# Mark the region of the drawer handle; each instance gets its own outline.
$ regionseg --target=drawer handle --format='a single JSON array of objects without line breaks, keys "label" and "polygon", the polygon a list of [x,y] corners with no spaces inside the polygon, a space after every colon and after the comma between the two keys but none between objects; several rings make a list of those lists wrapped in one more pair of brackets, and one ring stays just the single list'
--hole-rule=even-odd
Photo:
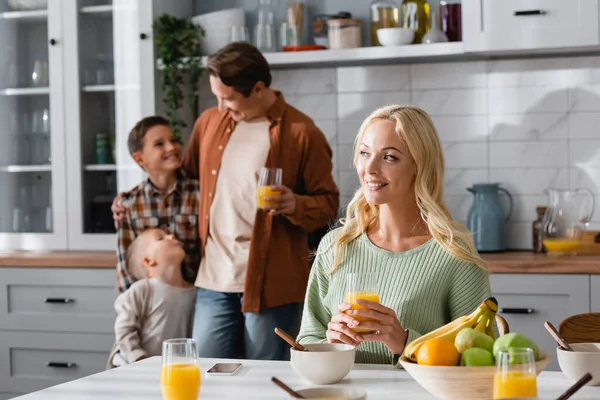
[{"label": "drawer handle", "polygon": [[541,15],[545,15],[547,11],[539,9],[537,10],[528,10],[516,11],[514,12],[514,16],[526,16]]},{"label": "drawer handle", "polygon": [[535,312],[535,310],[531,308],[500,308],[498,312],[500,313],[507,314],[531,314]]},{"label": "drawer handle", "polygon": [[45,298],[44,301],[46,303],[61,304],[65,304],[74,303],[75,301],[74,299],[70,298]]},{"label": "drawer handle", "polygon": [[46,366],[50,368],[63,368],[70,369],[78,367],[76,363],[68,362],[46,362]]}]

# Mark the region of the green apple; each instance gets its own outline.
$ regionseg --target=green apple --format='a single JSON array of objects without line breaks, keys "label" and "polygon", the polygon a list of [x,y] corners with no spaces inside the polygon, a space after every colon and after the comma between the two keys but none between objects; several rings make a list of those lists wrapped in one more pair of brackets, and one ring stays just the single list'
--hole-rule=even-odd
[{"label": "green apple", "polygon": [[489,336],[472,328],[463,328],[457,335],[454,342],[455,346],[459,353],[463,353],[467,350],[471,348],[478,348],[486,350],[491,353],[493,352],[494,340]]},{"label": "green apple", "polygon": [[468,349],[463,353],[461,354],[460,363],[461,366],[473,367],[478,366],[493,366],[495,365],[492,353],[484,349],[480,348],[473,347]]},{"label": "green apple", "polygon": [[[510,355],[510,349],[519,348],[531,348],[534,353],[535,361],[539,361],[539,349],[535,342],[527,337],[519,333],[508,333],[498,338],[495,342],[493,346],[493,353],[496,358],[498,357],[498,351],[503,350],[509,350]],[[512,358],[511,356],[508,357]]]}]

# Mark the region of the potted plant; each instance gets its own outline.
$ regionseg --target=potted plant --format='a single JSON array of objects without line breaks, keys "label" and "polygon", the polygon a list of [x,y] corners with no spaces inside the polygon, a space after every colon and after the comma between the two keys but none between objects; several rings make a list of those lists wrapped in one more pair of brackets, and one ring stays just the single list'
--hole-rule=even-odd
[{"label": "potted plant", "polygon": [[181,139],[182,129],[188,126],[182,118],[181,110],[187,97],[191,117],[195,119],[196,115],[195,102],[200,79],[203,73],[199,42],[204,33],[202,27],[193,24],[190,20],[183,18],[178,18],[168,14],[162,14],[153,23],[154,38],[159,58],[162,62],[161,81],[166,118],[170,121],[172,130],[177,137]]}]

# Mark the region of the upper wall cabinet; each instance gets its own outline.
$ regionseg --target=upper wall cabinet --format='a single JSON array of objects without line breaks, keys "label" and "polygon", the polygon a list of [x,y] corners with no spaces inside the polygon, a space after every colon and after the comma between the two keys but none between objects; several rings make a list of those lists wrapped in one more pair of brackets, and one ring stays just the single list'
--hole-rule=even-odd
[{"label": "upper wall cabinet", "polygon": [[509,51],[578,48],[600,45],[599,22],[599,0],[463,0],[463,35],[466,52],[505,52]]}]

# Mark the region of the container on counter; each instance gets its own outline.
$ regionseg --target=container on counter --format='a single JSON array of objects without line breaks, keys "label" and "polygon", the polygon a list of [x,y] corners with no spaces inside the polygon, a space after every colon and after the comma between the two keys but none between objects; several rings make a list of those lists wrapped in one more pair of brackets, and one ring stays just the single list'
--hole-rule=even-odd
[{"label": "container on counter", "polygon": [[401,7],[401,15],[400,17],[401,27],[411,29],[415,31],[415,34],[413,44],[420,44],[424,35],[429,31],[430,23],[430,5],[428,1],[424,0],[404,0]]},{"label": "container on counter", "polygon": [[544,253],[545,251],[542,241],[542,225],[543,219],[547,208],[545,205],[536,207],[537,218],[532,224],[533,246],[533,251],[536,253]]},{"label": "container on counter", "polygon": [[337,14],[320,14],[316,15],[314,19],[312,24],[313,32],[313,38],[315,45],[319,45],[329,47],[329,43],[327,21],[335,19],[348,19],[352,18],[352,14],[348,12],[340,12]]},{"label": "container on counter", "polygon": [[357,48],[362,46],[361,35],[361,21],[358,19],[335,19],[327,21],[328,28],[329,48],[334,49]]},{"label": "container on counter", "polygon": [[461,16],[462,10],[461,0],[442,0],[440,3],[441,24],[441,28],[450,42],[462,41],[462,20]]},{"label": "container on counter", "polygon": [[377,36],[377,29],[390,28],[398,27],[399,19],[399,7],[397,2],[392,0],[372,0],[370,7],[370,24],[371,46],[381,46]]}]

